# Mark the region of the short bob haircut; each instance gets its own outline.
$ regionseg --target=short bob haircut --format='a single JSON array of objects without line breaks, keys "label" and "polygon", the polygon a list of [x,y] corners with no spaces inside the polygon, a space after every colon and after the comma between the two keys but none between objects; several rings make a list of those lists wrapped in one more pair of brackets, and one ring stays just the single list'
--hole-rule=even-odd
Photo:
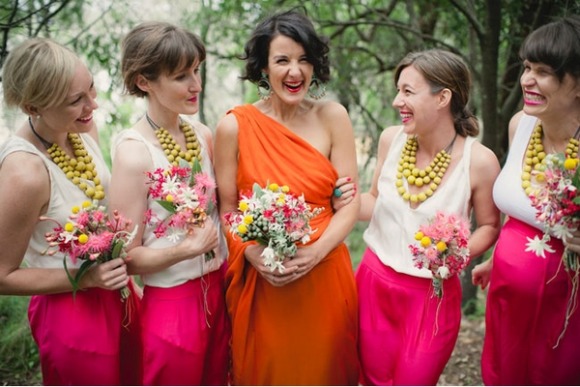
[{"label": "short bob haircut", "polygon": [[432,49],[423,51],[410,53],[401,60],[396,69],[394,75],[395,84],[397,84],[403,69],[411,65],[420,72],[426,80],[430,86],[433,94],[437,93],[446,88],[452,92],[451,107],[451,112],[453,116],[455,129],[458,134],[464,136],[476,136],[479,132],[479,125],[477,119],[471,112],[468,106],[471,84],[472,84],[470,71],[464,61],[457,55],[451,52],[439,49]]},{"label": "short bob haircut", "polygon": [[327,83],[330,79],[330,72],[328,54],[329,50],[327,39],[317,34],[312,23],[308,17],[302,13],[295,10],[290,10],[269,16],[258,24],[245,46],[245,54],[240,58],[246,61],[245,72],[241,78],[256,83],[260,82],[262,72],[268,65],[270,43],[276,36],[281,35],[288,37],[298,43],[304,48],[308,62],[314,66],[314,73],[321,83]]},{"label": "short bob haircut", "polygon": [[50,39],[42,38],[32,38],[25,41],[13,49],[7,57],[3,70],[3,92],[6,105],[10,107],[17,107],[29,114],[28,108],[45,109],[54,107],[63,103],[66,99],[77,68],[81,61],[74,52]]},{"label": "short bob haircut", "polygon": [[144,22],[132,29],[125,37],[122,42],[122,50],[121,69],[125,88],[128,93],[140,97],[144,97],[148,94],[137,86],[137,77],[142,74],[147,80],[156,81],[161,74],[170,75],[190,67],[195,63],[202,63],[206,57],[205,46],[197,35],[183,28],[164,22]]},{"label": "short bob haircut", "polygon": [[541,63],[551,67],[560,81],[564,78],[565,74],[569,74],[577,79],[580,78],[580,16],[574,15],[542,26],[537,29],[528,35],[520,49],[519,55],[522,60],[527,60],[534,63]]}]

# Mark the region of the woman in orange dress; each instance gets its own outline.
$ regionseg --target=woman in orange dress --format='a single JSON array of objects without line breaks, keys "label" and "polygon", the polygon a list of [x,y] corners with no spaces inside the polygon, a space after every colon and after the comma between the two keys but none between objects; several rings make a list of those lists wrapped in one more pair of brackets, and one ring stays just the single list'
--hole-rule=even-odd
[{"label": "woman in orange dress", "polygon": [[229,250],[226,301],[232,324],[232,385],[356,385],[358,380],[357,339],[357,297],[352,267],[348,250],[343,241],[355,224],[359,208],[358,197],[334,213],[330,203],[338,176],[357,176],[356,156],[353,130],[345,108],[336,102],[312,100],[306,96],[318,98],[321,85],[329,79],[328,46],[315,32],[311,22],[301,13],[290,11],[271,16],[259,24],[245,48],[246,73],[243,78],[259,85],[262,99],[254,104],[235,107],[219,122],[216,133],[215,164],[221,216],[237,210],[240,195],[250,192],[254,183],[264,186],[269,182],[288,185],[293,193],[304,196],[310,207],[323,209],[312,221],[312,228],[316,231],[307,245],[299,245],[297,255],[284,261],[284,273],[266,267],[260,255],[265,247],[254,242],[244,242],[228,233]]}]

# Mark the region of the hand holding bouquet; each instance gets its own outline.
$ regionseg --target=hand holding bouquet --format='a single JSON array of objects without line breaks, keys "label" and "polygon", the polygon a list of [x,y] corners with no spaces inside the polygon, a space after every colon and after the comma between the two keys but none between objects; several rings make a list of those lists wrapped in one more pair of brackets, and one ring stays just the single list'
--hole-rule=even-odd
[{"label": "hand holding bouquet", "polygon": [[297,251],[296,243],[300,242],[304,244],[308,243],[311,235],[315,232],[310,225],[310,220],[321,212],[322,208],[312,210],[306,203],[303,195],[297,196],[291,193],[288,187],[272,183],[263,188],[254,183],[252,196],[242,196],[238,207],[239,211],[226,214],[225,219],[233,234],[239,237],[244,241],[256,241],[266,247],[261,255],[264,260],[264,265],[270,268],[273,273],[277,268],[281,274],[284,270],[283,262],[287,259],[293,257]]},{"label": "hand holding bouquet", "polygon": [[467,221],[453,214],[445,214],[444,212],[438,211],[433,219],[427,224],[421,226],[415,235],[417,241],[417,245],[409,245],[413,258],[414,263],[417,268],[427,268],[433,273],[433,280],[434,292],[436,296],[441,298],[443,294],[442,281],[461,272],[467,264],[469,259],[468,239],[470,235],[469,225]]},{"label": "hand holding bouquet", "polygon": [[[146,218],[149,224],[156,224],[155,234],[158,238],[165,236],[175,243],[181,236],[193,233],[195,227],[204,227],[205,221],[208,215],[215,206],[216,202],[215,195],[215,181],[209,174],[202,172],[200,163],[195,159],[192,167],[188,162],[181,160],[179,166],[171,166],[166,169],[159,168],[152,172],[148,172],[149,182],[149,194],[166,210],[170,213],[169,217],[162,219],[154,216],[150,209]],[[212,251],[206,254],[206,261],[212,258],[216,254]]]},{"label": "hand holding bouquet", "polygon": [[[549,244],[552,235],[562,240],[570,236],[580,225],[580,197],[579,193],[580,183],[580,168],[578,168],[579,161],[576,154],[568,157],[562,153],[547,155],[545,159],[545,168],[538,173],[537,179],[546,183],[539,189],[530,194],[531,205],[536,209],[536,218],[544,227],[543,237],[528,238],[526,251],[530,251],[545,259],[545,252],[554,253],[553,249]],[[578,254],[565,248],[562,258],[564,269],[570,274],[572,285],[572,291],[567,307],[565,325],[556,345],[557,346],[564,334],[570,317],[577,307],[577,300],[580,283],[580,266]]]},{"label": "hand holding bouquet", "polygon": [[[73,287],[73,297],[79,288],[79,282],[89,268],[96,264],[107,262],[114,259],[127,257],[124,247],[132,241],[137,231],[137,226],[130,232],[131,222],[121,216],[116,210],[111,220],[104,206],[98,206],[98,201],[84,201],[82,207],[74,206],[67,222],[64,226],[57,222],[58,226],[46,234],[45,238],[49,244],[47,253],[53,255],[58,251],[66,254],[75,265],[79,259],[84,261],[73,278],[67,267],[65,255],[63,263],[69,279]],[[130,294],[129,289],[125,286],[120,292],[124,301]],[[42,216],[40,220],[53,220]]]}]

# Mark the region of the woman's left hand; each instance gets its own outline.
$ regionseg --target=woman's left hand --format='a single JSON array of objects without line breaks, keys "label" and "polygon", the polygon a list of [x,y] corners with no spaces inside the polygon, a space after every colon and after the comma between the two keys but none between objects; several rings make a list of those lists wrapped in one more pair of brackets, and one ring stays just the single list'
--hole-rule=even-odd
[{"label": "woman's left hand", "polygon": [[357,190],[356,184],[352,180],[352,178],[348,177],[341,177],[336,181],[335,186],[332,197],[332,205],[334,212],[338,211],[341,208],[349,204],[355,197]]}]

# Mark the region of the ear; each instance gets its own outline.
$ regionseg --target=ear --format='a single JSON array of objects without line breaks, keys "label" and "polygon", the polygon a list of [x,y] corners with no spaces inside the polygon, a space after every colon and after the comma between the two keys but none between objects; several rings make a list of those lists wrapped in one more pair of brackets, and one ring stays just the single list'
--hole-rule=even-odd
[{"label": "ear", "polygon": [[449,88],[445,88],[439,92],[439,106],[443,108],[449,106],[451,102],[452,98],[452,92]]},{"label": "ear", "polygon": [[35,116],[40,115],[40,113],[39,109],[31,105],[27,104],[25,105],[24,105],[22,109],[25,114],[29,116]]},{"label": "ear", "polygon": [[143,75],[139,74],[137,77],[136,82],[136,86],[142,91],[148,94],[151,88],[149,80],[144,77]]}]

